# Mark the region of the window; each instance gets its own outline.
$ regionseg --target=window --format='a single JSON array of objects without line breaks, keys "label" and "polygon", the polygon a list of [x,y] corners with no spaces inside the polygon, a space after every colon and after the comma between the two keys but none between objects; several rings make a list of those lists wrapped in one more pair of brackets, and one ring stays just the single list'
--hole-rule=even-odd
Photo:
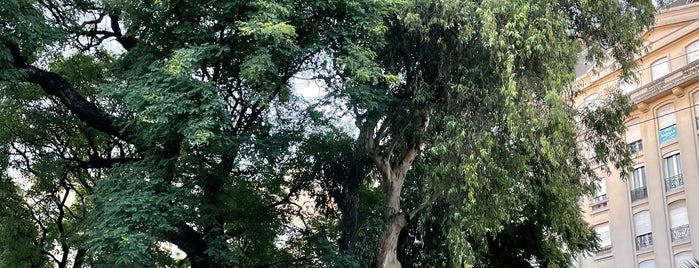
[{"label": "window", "polygon": [[663,161],[664,167],[664,172],[666,191],[669,191],[683,186],[683,178],[681,168],[680,153],[676,153],[665,157]]},{"label": "window", "polygon": [[625,136],[627,144],[629,144],[630,150],[633,156],[637,156],[642,152],[643,148],[641,137],[641,133],[640,124],[637,122],[631,122],[627,128]]},{"label": "window", "polygon": [[687,210],[685,204],[681,204],[670,207],[670,212],[671,238],[673,242],[683,241],[689,239],[689,230]]},{"label": "window", "polygon": [[634,225],[636,237],[636,250],[640,250],[647,249],[653,246],[653,242],[651,228],[650,214],[649,211],[643,211],[634,215]]},{"label": "window", "polygon": [[675,139],[677,136],[677,132],[675,119],[674,104],[671,103],[663,106],[657,110],[659,135],[659,140],[660,144],[662,144]]},{"label": "window", "polygon": [[632,201],[636,201],[647,197],[646,177],[645,170],[645,166],[641,166],[634,169],[632,176],[631,185],[631,197]]},{"label": "window", "polygon": [[608,198],[606,188],[606,179],[602,179],[597,182],[597,187],[596,192],[592,200],[591,207],[591,211],[597,211],[607,207],[608,206],[607,202]]},{"label": "window", "polygon": [[639,264],[639,268],[655,268],[655,265],[654,260],[647,260],[640,263]]},{"label": "window", "polygon": [[658,60],[657,60],[651,64],[651,70],[652,80],[656,80],[668,74],[669,72],[669,65],[667,57],[664,57]]},{"label": "window", "polygon": [[600,249],[598,253],[599,254],[604,254],[609,253],[609,250],[611,247],[610,228],[608,224],[604,224],[595,228],[595,230],[597,234],[597,236],[600,240]]},{"label": "window", "polygon": [[591,95],[584,99],[584,106],[589,109],[594,111],[595,110],[597,109],[597,101],[598,95],[596,94],[591,94]]},{"label": "window", "polygon": [[686,47],[686,53],[687,62],[688,64],[698,59],[699,59],[699,40],[698,40],[696,41],[695,41]]},{"label": "window", "polygon": [[686,251],[676,254],[674,257],[675,263],[675,267],[679,268],[690,267],[691,267],[691,262],[694,258],[692,252],[690,251]]}]

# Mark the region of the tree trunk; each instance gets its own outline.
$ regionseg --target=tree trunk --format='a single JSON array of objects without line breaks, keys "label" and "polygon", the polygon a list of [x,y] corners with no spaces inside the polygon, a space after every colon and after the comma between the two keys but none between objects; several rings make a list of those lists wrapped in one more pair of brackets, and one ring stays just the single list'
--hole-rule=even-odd
[{"label": "tree trunk", "polygon": [[405,176],[405,170],[401,172],[388,174],[385,180],[384,191],[387,196],[387,206],[383,216],[387,218],[387,226],[383,233],[379,242],[379,250],[376,261],[376,268],[400,268],[401,264],[397,258],[397,251],[398,239],[402,229],[408,224],[408,216],[400,210],[400,199],[402,187]]},{"label": "tree trunk", "polygon": [[400,268],[401,264],[397,258],[397,251],[398,239],[402,229],[409,223],[405,213],[398,213],[391,216],[388,223],[387,228],[382,235],[379,245],[379,252],[377,256],[376,265],[377,268]]},{"label": "tree trunk", "polygon": [[78,249],[75,256],[73,266],[71,267],[76,268],[81,268],[83,265],[87,251],[86,249]]},{"label": "tree trunk", "polygon": [[350,179],[348,182],[347,191],[344,195],[340,210],[342,215],[341,224],[342,230],[339,242],[339,249],[342,254],[354,254],[357,239],[358,219],[358,206],[360,198],[359,196],[360,192],[361,180]]}]

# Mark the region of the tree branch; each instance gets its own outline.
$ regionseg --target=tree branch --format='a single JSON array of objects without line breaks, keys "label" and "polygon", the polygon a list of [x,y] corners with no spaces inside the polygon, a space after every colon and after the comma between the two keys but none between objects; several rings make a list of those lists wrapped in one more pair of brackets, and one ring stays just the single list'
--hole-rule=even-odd
[{"label": "tree branch", "polygon": [[98,130],[106,134],[130,143],[134,143],[134,134],[127,130],[122,130],[117,126],[113,117],[103,111],[94,104],[90,102],[83,96],[74,89],[72,85],[59,75],[55,73],[46,71],[30,65],[26,64],[26,59],[22,56],[18,46],[14,43],[6,42],[5,46],[9,48],[13,58],[13,67],[17,70],[24,71],[23,81],[39,85],[46,94],[56,96],[60,101],[64,105],[83,122],[88,126]]}]

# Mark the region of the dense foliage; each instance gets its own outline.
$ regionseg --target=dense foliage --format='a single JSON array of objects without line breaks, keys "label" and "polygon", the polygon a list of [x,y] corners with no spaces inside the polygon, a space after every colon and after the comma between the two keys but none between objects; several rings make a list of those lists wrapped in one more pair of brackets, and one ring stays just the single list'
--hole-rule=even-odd
[{"label": "dense foliage", "polygon": [[[0,189],[0,267],[319,267],[438,267],[469,266],[486,267],[565,266],[574,254],[596,249],[596,235],[579,216],[578,199],[593,192],[596,179],[592,164],[612,165],[623,170],[629,166],[628,150],[620,136],[629,104],[612,90],[597,109],[579,108],[572,101],[580,93],[570,86],[577,57],[586,48],[589,61],[617,60],[624,76],[633,68],[633,57],[641,48],[640,34],[651,24],[654,10],[650,1],[540,1],[278,0],[231,1],[193,0],[3,0],[0,6],[0,144],[3,172]],[[305,78],[318,83],[326,95],[309,101],[291,87]],[[596,155],[589,160],[580,151],[590,146]],[[176,257],[174,247],[185,253]]]}]

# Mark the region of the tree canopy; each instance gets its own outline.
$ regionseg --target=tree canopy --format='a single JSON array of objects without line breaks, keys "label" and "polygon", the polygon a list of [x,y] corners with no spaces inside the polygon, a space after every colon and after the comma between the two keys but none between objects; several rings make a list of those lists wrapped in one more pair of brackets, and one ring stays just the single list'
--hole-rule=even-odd
[{"label": "tree canopy", "polygon": [[[629,152],[621,136],[624,117],[631,107],[618,90],[611,90],[597,110],[576,106],[573,68],[580,53],[586,49],[587,61],[617,61],[623,76],[628,76],[642,43],[638,36],[654,21],[652,1],[572,1],[341,0],[319,1],[267,0],[242,1],[166,0],[129,1],[113,0],[4,0],[0,8],[0,145],[3,173],[0,183],[0,267],[351,267],[486,267],[565,266],[575,254],[596,249],[596,234],[581,218],[577,201],[594,191],[596,179],[593,166],[629,168]],[[325,95],[307,100],[292,86],[304,78],[316,82]],[[590,160],[581,151],[589,146],[596,152]]]}]

